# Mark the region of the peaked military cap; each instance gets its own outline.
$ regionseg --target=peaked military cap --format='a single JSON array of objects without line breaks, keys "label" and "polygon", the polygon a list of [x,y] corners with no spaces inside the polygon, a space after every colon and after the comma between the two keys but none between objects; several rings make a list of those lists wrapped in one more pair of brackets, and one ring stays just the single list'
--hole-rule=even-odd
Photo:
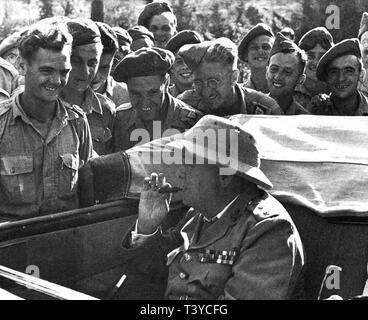
[{"label": "peaked military cap", "polygon": [[140,14],[138,18],[138,25],[141,25],[147,28],[149,28],[149,24],[152,17],[156,15],[162,14],[164,12],[168,12],[173,13],[173,11],[169,4],[165,2],[161,1],[156,1],[158,2],[153,2],[146,5],[143,10]]},{"label": "peaked military cap", "polygon": [[123,28],[119,27],[113,27],[112,29],[114,30],[116,35],[117,35],[117,39],[120,47],[123,47],[130,46],[132,42],[132,39],[128,32],[128,31]]},{"label": "peaked military cap", "polygon": [[234,58],[237,53],[237,47],[230,39],[223,37],[217,39],[209,41],[205,41],[200,43],[194,44],[189,44],[185,45],[180,48],[178,53],[184,60],[189,69],[193,71],[198,68],[198,67],[207,53],[219,46],[222,46],[231,49],[234,53]]},{"label": "peaked military cap", "polygon": [[188,44],[194,44],[203,42],[202,38],[198,32],[191,30],[184,30],[182,31],[181,31],[175,35],[170,39],[169,40],[166,45],[166,49],[174,53],[175,54],[183,45]]},{"label": "peaked military cap", "polygon": [[274,33],[272,31],[271,27],[266,24],[262,23],[259,23],[249,30],[242,40],[238,48],[238,55],[240,59],[246,62],[247,62],[248,48],[249,45],[252,40],[261,35],[266,35],[270,37],[274,37]]},{"label": "peaked military cap", "polygon": [[67,22],[69,30],[73,37],[73,46],[79,46],[96,43],[101,43],[101,35],[99,29],[94,21],[90,19],[84,18],[75,18]]},{"label": "peaked military cap", "polygon": [[365,11],[362,15],[360,25],[358,36],[359,40],[361,40],[362,35],[367,31],[368,31],[368,13],[366,12]]},{"label": "peaked military cap", "polygon": [[359,40],[355,38],[347,39],[340,42],[335,45],[328,50],[322,57],[319,62],[317,66],[316,73],[317,78],[321,81],[326,81],[327,69],[329,65],[333,60],[342,56],[349,55],[353,55],[361,59],[361,49]]},{"label": "peaked military cap", "polygon": [[128,29],[128,32],[132,39],[132,41],[143,38],[148,38],[154,41],[154,37],[152,32],[151,32],[145,27],[141,25],[138,25]]},{"label": "peaked military cap", "polygon": [[278,32],[274,43],[269,56],[270,57],[276,54],[281,52],[285,53],[302,52],[302,50],[291,40],[279,32]]},{"label": "peaked military cap", "polygon": [[105,23],[101,22],[96,22],[97,25],[99,29],[101,36],[101,41],[104,48],[103,51],[106,52],[115,52],[118,50],[119,46],[116,33],[115,32],[110,26]]},{"label": "peaked military cap", "polygon": [[175,59],[174,54],[167,50],[155,47],[149,48],[145,47],[138,50],[127,55],[117,66],[113,73],[114,79],[119,82],[127,82],[130,78],[146,76],[159,75],[165,75],[169,70],[174,62]]},{"label": "peaked military cap", "polygon": [[324,27],[317,27],[310,30],[303,35],[299,42],[299,47],[303,50],[307,51],[312,49],[318,44],[320,44],[322,48],[326,49],[324,50],[329,50],[334,44],[333,38],[330,32]]}]

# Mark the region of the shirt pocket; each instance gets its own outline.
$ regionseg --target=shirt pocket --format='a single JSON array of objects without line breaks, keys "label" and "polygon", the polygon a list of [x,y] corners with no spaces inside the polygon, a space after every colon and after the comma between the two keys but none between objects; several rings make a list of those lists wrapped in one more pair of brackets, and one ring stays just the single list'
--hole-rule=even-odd
[{"label": "shirt pocket", "polygon": [[36,203],[37,193],[37,188],[35,184],[33,157],[20,155],[21,156],[15,156],[1,157],[1,162],[0,164],[1,168],[0,172],[1,176],[1,184],[8,202],[14,204]]},{"label": "shirt pocket", "polygon": [[79,167],[79,154],[71,154],[69,153],[67,154],[60,155],[61,163],[61,169],[59,175],[59,199],[69,198],[73,197],[77,192],[78,171]]},{"label": "shirt pocket", "polygon": [[110,129],[111,128],[105,127],[107,128],[95,126],[92,127],[91,125],[91,133],[93,141],[99,143],[105,143],[108,141],[112,138],[112,133]]}]

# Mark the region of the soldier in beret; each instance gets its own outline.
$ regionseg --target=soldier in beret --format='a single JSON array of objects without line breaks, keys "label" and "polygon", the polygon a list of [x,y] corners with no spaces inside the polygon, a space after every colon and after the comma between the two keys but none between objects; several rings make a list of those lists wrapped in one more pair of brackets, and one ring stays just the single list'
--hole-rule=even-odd
[{"label": "soldier in beret", "polygon": [[170,94],[175,97],[176,97],[184,91],[192,89],[193,85],[194,76],[191,70],[187,66],[184,61],[183,58],[178,55],[178,52],[181,47],[186,44],[192,44],[199,43],[203,41],[201,36],[195,31],[189,30],[183,30],[172,37],[168,42],[166,46],[166,49],[172,52],[175,56],[175,60],[173,65],[170,71],[170,79],[172,84],[169,89]]},{"label": "soldier in beret", "polygon": [[100,94],[94,92],[90,85],[97,72],[103,48],[101,41],[101,35],[96,23],[89,19],[77,18],[68,21],[68,26],[73,37],[73,48],[71,60],[72,66],[68,82],[61,94],[61,98],[70,103],[80,106],[87,115],[93,140],[94,151],[99,155],[111,153],[113,149],[112,139],[113,123],[115,116],[115,105],[111,100]]},{"label": "soldier in beret", "polygon": [[113,29],[117,37],[118,43],[118,50],[115,55],[114,58],[113,66],[112,67],[112,72],[116,67],[117,65],[125,56],[131,52],[131,48],[130,47],[132,43],[132,39],[127,30],[124,29],[120,27],[114,27],[111,29]]},{"label": "soldier in beret", "polygon": [[311,108],[311,99],[316,95],[329,93],[326,83],[318,80],[316,74],[317,64],[326,51],[330,49],[334,45],[333,38],[329,31],[323,27],[317,27],[305,33],[299,42],[299,47],[306,52],[307,56],[306,75],[306,79],[303,84],[296,87],[294,94],[295,99],[309,111]]},{"label": "soldier in beret", "polygon": [[154,45],[161,48],[165,48],[167,41],[173,36],[177,33],[177,20],[174,14],[172,9],[168,3],[160,1],[156,1],[146,5],[141,13],[138,18],[138,25],[141,25],[147,28],[154,36]]},{"label": "soldier in beret", "polygon": [[92,141],[89,126],[84,112],[78,107],[68,104],[57,97],[66,84],[71,68],[71,62],[72,38],[65,24],[57,23],[48,23],[41,21],[30,28],[23,37],[19,47],[20,53],[20,68],[25,80],[24,90],[13,98],[0,104],[0,153],[1,157],[0,166],[0,215],[4,219],[21,219],[79,208],[78,183],[79,185],[78,171],[92,157]]},{"label": "soldier in beret", "polygon": [[318,115],[333,115],[356,116],[364,116],[368,115],[368,102],[367,97],[358,90],[358,86],[359,82],[363,81],[365,74],[365,70],[362,63],[360,43],[358,39],[346,39],[333,46],[323,56],[319,62],[316,73],[317,77],[320,81],[325,81],[331,93],[329,96],[317,96],[312,101],[312,113]]},{"label": "soldier in beret", "polygon": [[116,106],[117,107],[130,101],[129,96],[126,84],[116,82],[110,75],[115,54],[117,53],[119,45],[115,31],[108,25],[104,23],[100,22],[96,22],[97,25],[101,34],[101,39],[103,47],[103,51],[100,60],[99,66],[95,76],[91,84],[92,89],[96,92],[99,93],[113,101]]},{"label": "soldier in beret", "polygon": [[251,29],[249,31],[242,40],[238,48],[238,53],[239,59],[247,63],[251,71],[250,75],[245,83],[246,87],[265,93],[269,92],[266,76],[266,69],[270,51],[274,42],[274,35],[271,28],[267,25],[263,23],[259,23]]},{"label": "soldier in beret", "polygon": [[194,73],[194,89],[186,91],[177,97],[197,109],[206,114],[211,114],[221,116],[226,116],[236,114],[281,114],[281,110],[276,101],[265,94],[243,86],[237,83],[238,81],[239,71],[237,67],[238,51],[236,46],[232,41],[227,38],[221,38],[211,41],[205,41],[201,43],[185,45],[179,50],[179,54],[184,60],[187,65]]},{"label": "soldier in beret", "polygon": [[[296,298],[300,293],[301,271],[305,261],[300,236],[288,213],[278,201],[265,191],[272,188],[272,184],[260,169],[260,156],[253,136],[227,119],[210,115],[204,117],[182,137],[170,143],[165,147],[181,152],[183,159],[192,159],[189,164],[184,162],[178,173],[178,184],[183,190],[183,201],[190,209],[177,226],[165,232],[161,231],[161,224],[170,212],[170,194],[159,193],[161,189],[169,186],[164,175],[154,173],[145,178],[141,194],[137,223],[126,233],[122,243],[124,260],[131,266],[131,272],[127,272],[128,278],[136,279],[145,284],[154,281],[166,286],[165,299],[198,300],[260,300],[265,299],[278,300]],[[218,139],[220,130],[227,133],[224,148],[213,148],[213,142],[202,138],[210,131]],[[238,145],[238,151],[227,164],[222,162],[230,145]],[[125,286],[118,298],[124,298],[124,293],[131,291]]]},{"label": "soldier in beret", "polygon": [[305,69],[307,58],[305,52],[298,47],[294,42],[284,36],[279,32],[276,37],[275,42],[271,50],[270,55],[269,62],[266,74],[271,97],[277,101],[283,112],[283,114],[287,115],[308,114],[308,111],[294,99],[293,94],[296,86],[302,84],[305,79]]},{"label": "soldier in beret", "polygon": [[154,45],[154,37],[152,33],[145,27],[140,25],[132,27],[128,31],[128,32],[132,39],[132,43],[130,47],[132,51],[136,51],[144,47],[153,47]]},{"label": "soldier in beret", "polygon": [[358,88],[361,92],[368,96],[368,13],[365,11],[362,15],[358,38],[360,40],[362,52],[362,58],[364,67],[366,71],[365,77],[363,82],[360,82]]},{"label": "soldier in beret", "polygon": [[[156,138],[162,137],[163,133],[170,128],[182,131],[191,127],[200,119],[203,114],[181,101],[173,97],[168,93],[169,79],[168,73],[173,64],[175,57],[171,52],[160,48],[152,47],[154,48],[143,48],[126,56],[115,70],[114,77],[119,81],[127,82],[131,102],[131,106],[123,106],[117,109],[117,116],[114,131],[114,139],[115,151],[129,149],[139,142],[146,142]],[[139,136],[141,141],[137,138],[138,132],[143,129],[147,133],[148,141],[143,141],[145,137]],[[154,132],[158,132],[159,137],[154,137]]]}]

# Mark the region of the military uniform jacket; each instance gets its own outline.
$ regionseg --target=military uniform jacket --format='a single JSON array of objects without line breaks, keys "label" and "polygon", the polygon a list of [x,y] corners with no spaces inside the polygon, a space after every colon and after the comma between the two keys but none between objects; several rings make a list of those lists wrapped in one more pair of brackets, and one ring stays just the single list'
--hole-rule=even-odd
[{"label": "military uniform jacket", "polygon": [[[163,133],[168,129],[176,129],[181,132],[192,127],[203,115],[200,111],[196,110],[190,106],[166,93],[165,99],[162,108],[161,132],[159,137],[150,137],[150,140],[161,138]],[[124,105],[117,109],[117,114],[114,126],[114,148],[115,152],[119,151],[123,151],[128,149],[139,143],[147,142],[149,141],[134,141],[131,139],[131,135],[134,130],[141,129],[146,129],[144,123],[138,118],[136,110],[130,105]]]},{"label": "military uniform jacket", "polygon": [[236,84],[235,87],[236,93],[238,97],[238,103],[223,110],[210,111],[211,110],[196,92],[195,90],[188,90],[177,97],[179,99],[206,114],[210,114],[220,116],[228,116],[236,114],[253,114],[276,115],[283,114],[279,106],[275,100],[265,94],[246,87],[240,84]]},{"label": "military uniform jacket", "polygon": [[92,154],[92,141],[86,117],[81,109],[70,105],[61,100],[57,100],[56,115],[51,125],[47,138],[43,138],[21,107],[19,100],[19,95],[0,104],[0,216],[5,219],[17,219],[79,208],[79,202],[77,190],[78,178],[78,171],[90,158]]},{"label": "military uniform jacket", "polygon": [[169,269],[166,297],[172,299],[287,299],[293,297],[296,288],[301,288],[297,284],[300,279],[300,275],[304,261],[304,256],[300,237],[289,215],[279,202],[263,190],[261,195],[248,204],[245,195],[240,195],[217,221],[212,223],[204,222],[203,216],[198,212],[190,210],[178,226],[164,233],[157,232],[138,247],[131,248],[130,244],[131,238],[130,232],[124,237],[123,244],[124,256],[138,273],[155,275],[159,269],[158,265],[167,265]]}]

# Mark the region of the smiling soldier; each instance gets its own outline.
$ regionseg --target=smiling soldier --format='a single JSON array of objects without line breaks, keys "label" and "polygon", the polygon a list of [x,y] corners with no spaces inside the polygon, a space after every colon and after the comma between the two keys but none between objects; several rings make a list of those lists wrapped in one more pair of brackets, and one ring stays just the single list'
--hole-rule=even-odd
[{"label": "smiling soldier", "polygon": [[138,25],[141,25],[145,27],[151,32],[153,33],[155,42],[154,41],[154,45],[164,49],[169,39],[174,36],[177,32],[177,20],[171,8],[168,3],[158,1],[147,4],[139,16],[138,21]]},{"label": "smiling soldier", "polygon": [[362,15],[360,27],[358,35],[358,39],[360,40],[362,52],[362,58],[364,67],[366,71],[365,77],[363,82],[359,83],[358,89],[366,95],[368,96],[368,43],[368,12],[364,12]]},{"label": "smiling soldier", "polygon": [[[173,97],[168,93],[169,77],[168,72],[172,66],[175,58],[173,54],[167,50],[154,47],[152,48],[143,48],[126,56],[116,68],[114,72],[114,78],[127,83],[129,93],[131,102],[131,106],[123,106],[117,109],[117,117],[114,126],[114,141],[115,151],[128,149],[140,142],[147,142],[162,137],[163,132],[171,128],[183,131],[193,126],[203,114],[181,101]],[[140,137],[141,141],[137,140],[137,135],[143,128],[144,134]],[[154,137],[154,132],[157,132],[158,136]],[[147,137],[146,141],[142,140]]]},{"label": "smiling soldier", "polygon": [[20,53],[20,68],[25,78],[25,87],[23,92],[0,105],[0,214],[3,219],[25,218],[78,208],[79,202],[77,190],[78,184],[78,170],[88,161],[92,154],[92,142],[87,120],[82,110],[63,101],[57,97],[67,82],[71,66],[70,60],[72,44],[72,37],[68,32],[66,25],[59,23],[50,23],[40,22],[29,29],[28,33],[23,37],[19,47]]},{"label": "smiling soldier", "polygon": [[361,48],[358,39],[347,39],[340,42],[327,51],[321,59],[317,68],[317,76],[320,81],[325,81],[331,93],[329,97],[319,97],[319,99],[313,99],[312,109],[312,113],[318,115],[334,115],[357,116],[368,116],[368,102],[367,97],[358,90],[358,84],[363,81],[365,74],[365,70],[363,66],[361,55]]},{"label": "smiling soldier", "polygon": [[276,100],[285,115],[307,114],[310,113],[294,99],[293,95],[295,87],[302,84],[305,79],[306,54],[293,41],[278,33],[274,44],[270,53],[270,57],[266,75],[270,92],[270,96]]}]

